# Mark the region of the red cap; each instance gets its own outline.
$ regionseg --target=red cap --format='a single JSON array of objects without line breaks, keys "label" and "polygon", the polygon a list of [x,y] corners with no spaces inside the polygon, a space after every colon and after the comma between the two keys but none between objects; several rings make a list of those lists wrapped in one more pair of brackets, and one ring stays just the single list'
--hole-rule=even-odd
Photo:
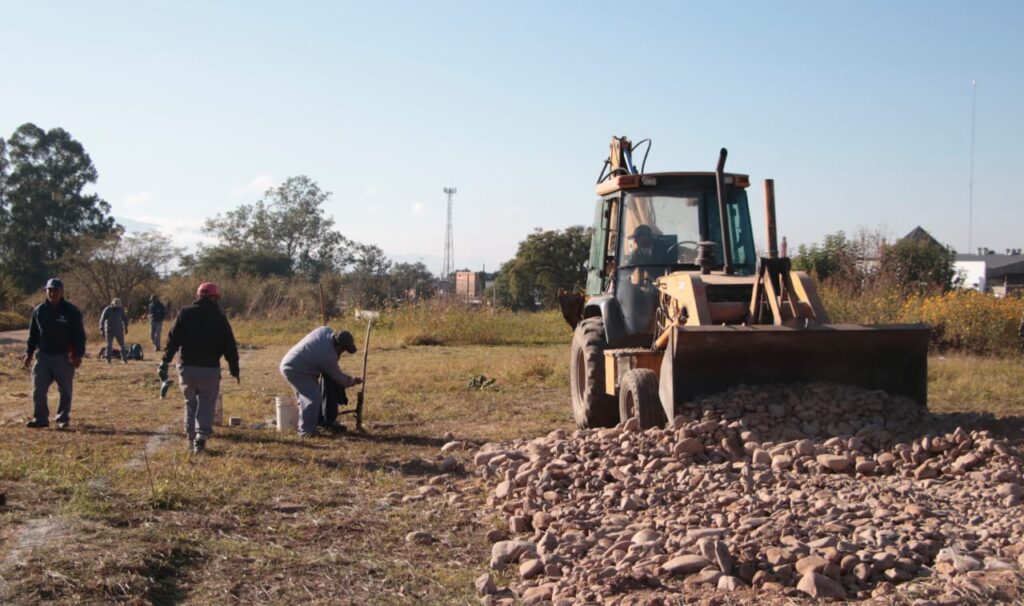
[{"label": "red cap", "polygon": [[210,298],[215,300],[220,298],[220,294],[218,286],[214,283],[202,283],[197,290],[197,298]]}]

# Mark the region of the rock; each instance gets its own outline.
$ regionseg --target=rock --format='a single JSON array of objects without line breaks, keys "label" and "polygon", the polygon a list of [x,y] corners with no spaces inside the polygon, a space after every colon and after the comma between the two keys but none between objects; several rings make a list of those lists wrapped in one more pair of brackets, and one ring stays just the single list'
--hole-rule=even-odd
[{"label": "rock", "polygon": [[490,573],[484,573],[476,578],[474,583],[478,596],[482,596],[495,594],[497,591],[496,585]]},{"label": "rock", "polygon": [[413,543],[426,545],[431,544],[436,540],[430,533],[423,531],[412,531],[407,534],[405,538],[406,543]]},{"label": "rock", "polygon": [[798,573],[802,575],[806,575],[812,572],[821,572],[825,567],[829,565],[829,561],[821,557],[812,555],[798,559],[795,565],[795,568]]},{"label": "rock", "polygon": [[800,579],[797,585],[798,590],[812,597],[819,598],[846,598],[846,592],[840,584],[825,576],[814,572],[809,572]]},{"label": "rock", "polygon": [[841,472],[846,470],[851,465],[851,461],[848,457],[840,455],[822,454],[817,456],[816,460],[822,466],[835,472]]},{"label": "rock", "polygon": [[509,530],[513,535],[525,533],[528,527],[528,523],[526,518],[522,516],[512,516],[509,520]]},{"label": "rock", "polygon": [[684,586],[691,587],[706,585],[709,585],[717,587],[719,580],[723,576],[721,572],[711,569],[707,570],[703,570],[685,579]]},{"label": "rock", "polygon": [[639,419],[636,417],[631,417],[624,423],[623,428],[623,432],[634,432],[638,431],[640,427],[639,423]]},{"label": "rock", "polygon": [[503,529],[492,529],[487,532],[486,537],[487,541],[492,544],[509,538],[508,532]]},{"label": "rock", "polygon": [[765,465],[771,465],[772,461],[772,456],[766,451],[762,449],[758,448],[753,451],[751,458],[754,464]]},{"label": "rock", "polygon": [[734,576],[722,575],[718,581],[717,589],[721,591],[733,591],[746,587],[742,580]]},{"label": "rock", "polygon": [[634,534],[631,539],[631,542],[638,545],[647,545],[656,543],[661,539],[661,535],[657,531],[650,529],[643,529]]},{"label": "rock", "polygon": [[708,560],[701,556],[692,554],[683,554],[675,557],[664,563],[660,568],[669,575],[688,575],[696,572],[711,564]]},{"label": "rock", "polygon": [[524,579],[531,579],[541,574],[544,569],[544,565],[540,559],[527,559],[522,561],[519,568],[520,576]]},{"label": "rock", "polygon": [[452,456],[446,456],[442,461],[439,466],[439,470],[443,473],[450,473],[459,470],[460,466],[458,459]]},{"label": "rock", "polygon": [[512,489],[512,483],[506,480],[498,484],[494,491],[494,496],[499,499],[504,499],[511,493]]},{"label": "rock", "polygon": [[703,452],[704,447],[701,441],[695,438],[683,438],[676,443],[673,449],[673,453],[677,456],[691,456]]},{"label": "rock", "polygon": [[714,548],[715,556],[715,560],[721,572],[726,575],[731,575],[734,563],[733,559],[726,544],[722,541],[715,541]]},{"label": "rock", "polygon": [[546,584],[526,589],[521,596],[523,606],[530,606],[539,605],[551,600],[554,585],[550,584]]},{"label": "rock", "polygon": [[519,559],[520,555],[526,552],[535,552],[536,548],[534,543],[526,541],[514,540],[505,540],[493,544],[492,548],[490,564],[491,568],[500,569],[509,563]]},{"label": "rock", "polygon": [[914,478],[920,480],[934,478],[938,476],[938,469],[929,463],[923,463],[914,470]]},{"label": "rock", "polygon": [[788,469],[793,465],[793,460],[791,456],[782,454],[772,456],[772,468],[778,470],[783,470]]}]

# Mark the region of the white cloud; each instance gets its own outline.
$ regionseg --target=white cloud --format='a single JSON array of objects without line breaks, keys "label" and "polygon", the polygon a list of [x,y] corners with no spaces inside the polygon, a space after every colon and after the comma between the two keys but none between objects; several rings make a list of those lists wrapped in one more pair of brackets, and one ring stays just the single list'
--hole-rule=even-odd
[{"label": "white cloud", "polygon": [[209,244],[214,241],[211,237],[203,233],[202,228],[206,221],[200,219],[154,216],[138,216],[125,218],[151,226],[157,231],[169,237],[174,245],[192,249],[200,243]]},{"label": "white cloud", "polygon": [[421,202],[416,202],[412,204],[411,208],[413,215],[420,216],[424,214],[425,208],[424,204]]},{"label": "white cloud", "polygon": [[378,192],[378,187],[376,184],[372,184],[366,187],[365,187],[363,191],[364,195],[369,196],[375,196]]},{"label": "white cloud", "polygon": [[233,194],[238,197],[253,193],[262,194],[268,189],[272,187],[276,184],[276,180],[273,176],[267,175],[259,175],[255,177],[246,185],[238,187],[233,190]]},{"label": "white cloud", "polygon": [[132,193],[125,196],[122,201],[123,205],[128,208],[135,208],[147,204],[152,198],[152,194],[148,191],[139,191],[141,192]]}]

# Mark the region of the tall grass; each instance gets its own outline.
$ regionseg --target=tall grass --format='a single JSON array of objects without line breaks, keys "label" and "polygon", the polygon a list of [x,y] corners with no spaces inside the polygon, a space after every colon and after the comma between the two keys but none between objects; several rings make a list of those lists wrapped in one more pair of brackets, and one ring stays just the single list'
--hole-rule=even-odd
[{"label": "tall grass", "polygon": [[1024,300],[1014,297],[999,298],[972,290],[952,290],[945,293],[923,294],[906,294],[895,288],[880,288],[855,294],[826,284],[820,290],[823,302],[834,322],[863,323],[925,323],[932,327],[932,348],[938,351],[950,350],[982,355],[1014,355],[1019,353],[1018,325],[1024,313]]},{"label": "tall grass", "polygon": [[[394,347],[424,345],[464,346],[469,345],[528,345],[567,344],[573,334],[557,311],[530,313],[488,308],[474,308],[437,302],[417,305],[409,305],[381,311],[379,316],[373,323],[371,340],[375,346]],[[232,320],[236,337],[243,344],[262,346],[290,344],[320,324],[319,317],[269,321],[250,319]],[[332,317],[329,321],[331,328],[348,330],[355,335],[357,343],[361,348],[368,322],[346,314],[346,317]]]}]

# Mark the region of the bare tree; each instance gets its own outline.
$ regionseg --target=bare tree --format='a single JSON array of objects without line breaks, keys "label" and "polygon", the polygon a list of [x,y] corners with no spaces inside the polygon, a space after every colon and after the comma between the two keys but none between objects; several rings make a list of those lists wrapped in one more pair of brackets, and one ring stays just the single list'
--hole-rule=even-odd
[{"label": "bare tree", "polygon": [[69,282],[80,292],[75,297],[84,307],[96,309],[116,297],[129,302],[144,286],[151,287],[158,281],[160,269],[182,253],[182,248],[173,247],[169,238],[156,232],[147,232],[139,234],[116,234],[107,238],[83,240],[77,252],[64,256],[61,265]]}]

